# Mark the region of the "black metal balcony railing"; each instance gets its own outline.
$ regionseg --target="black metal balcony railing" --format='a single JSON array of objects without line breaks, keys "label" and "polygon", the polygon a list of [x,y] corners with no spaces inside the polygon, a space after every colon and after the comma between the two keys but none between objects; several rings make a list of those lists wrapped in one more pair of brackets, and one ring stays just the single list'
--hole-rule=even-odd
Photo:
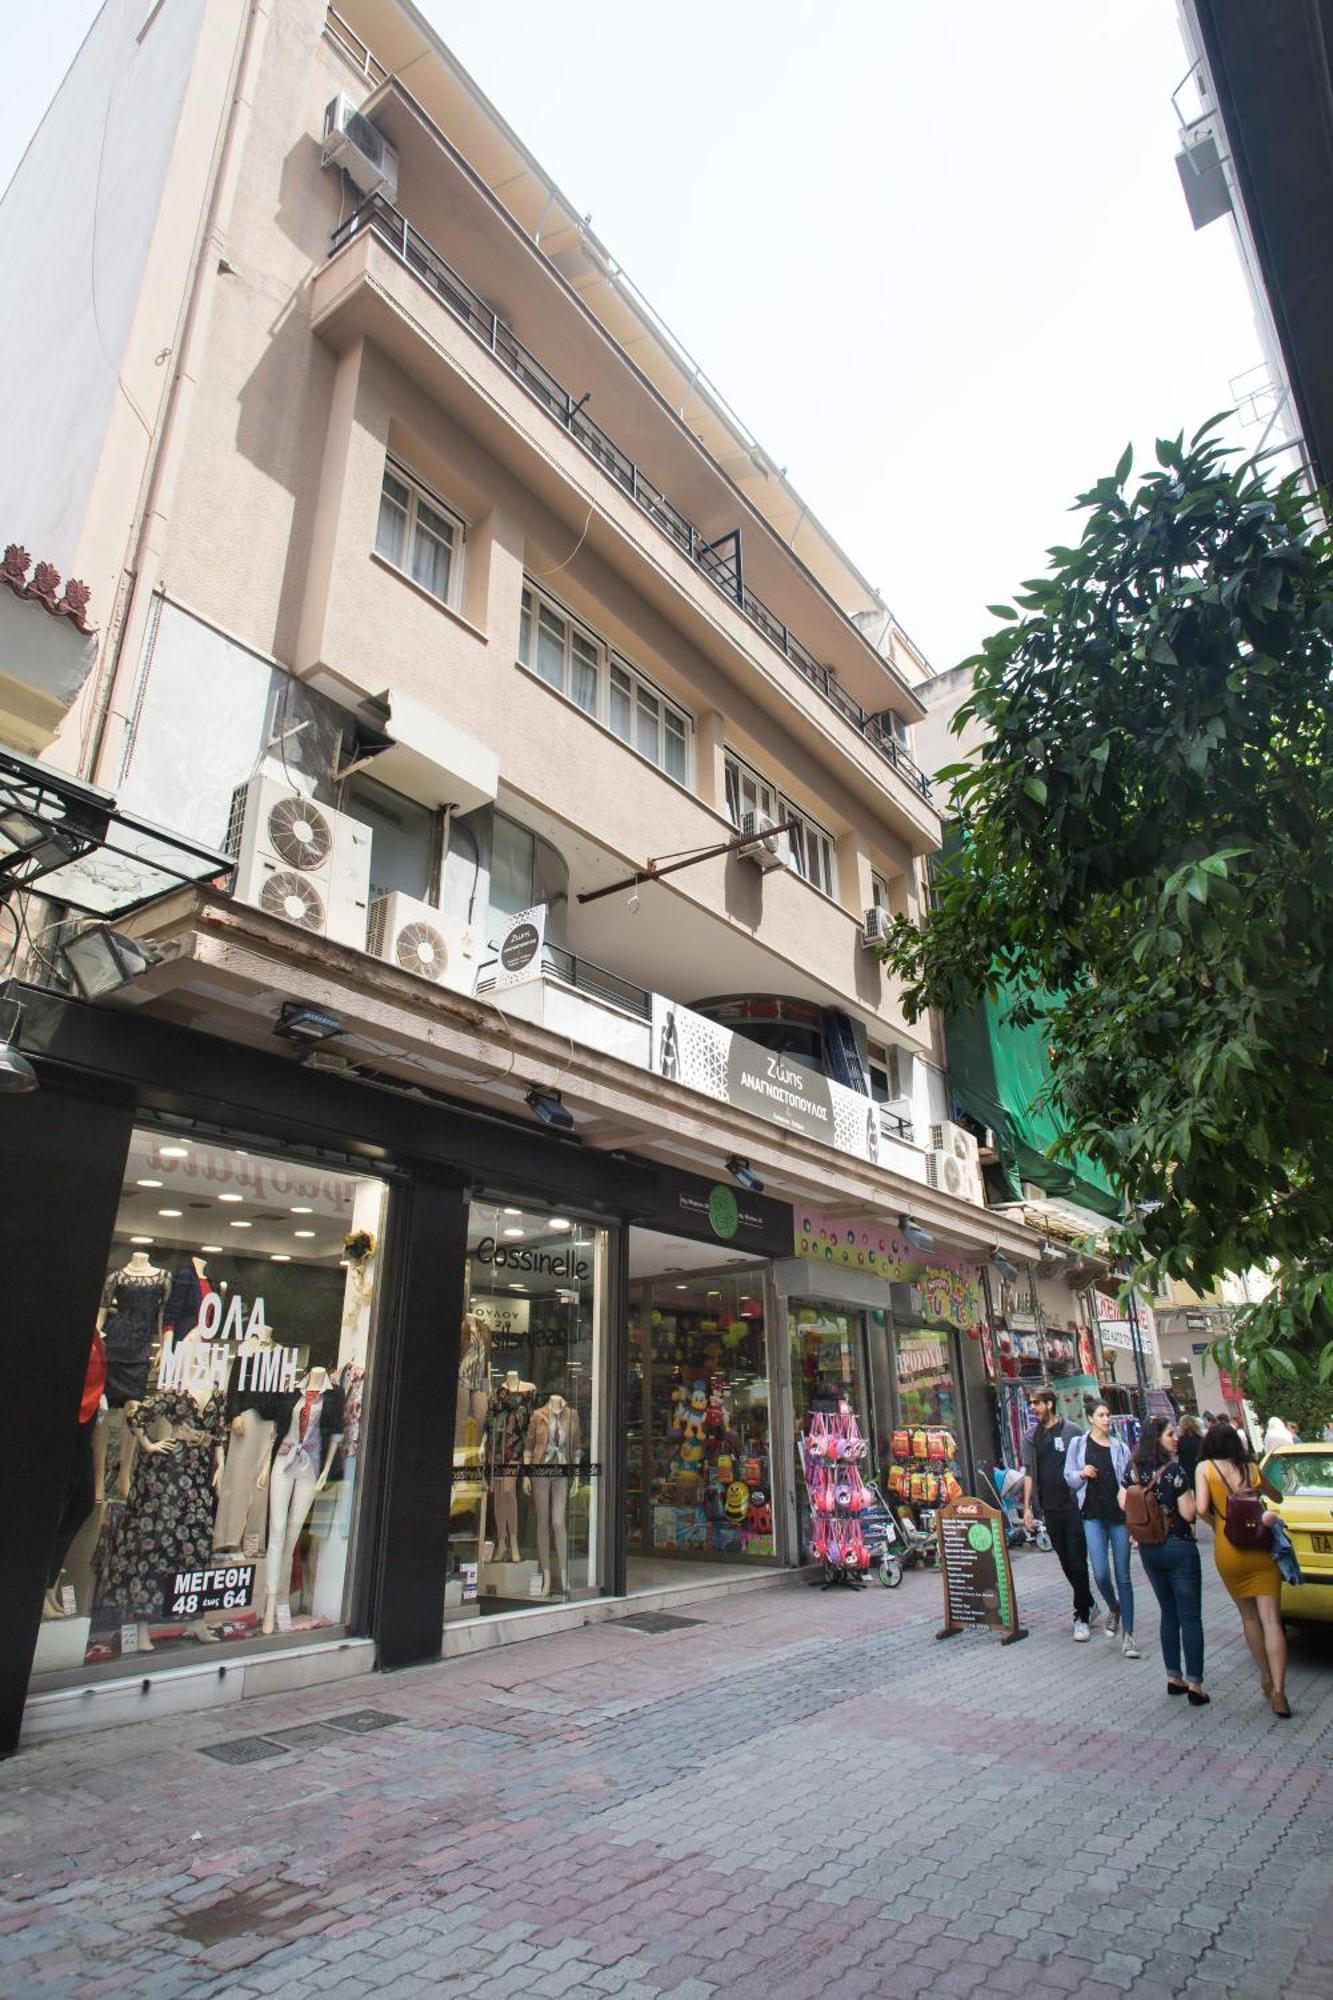
[{"label": "black metal balcony railing", "polygon": [[[543,972],[586,996],[612,1005],[644,1022],[651,1022],[652,1002],[650,993],[608,969],[547,942],[543,947],[541,964]],[[484,961],[478,970],[477,992],[484,995],[494,988],[496,960]]]},{"label": "black metal balcony railing", "polygon": [[332,233],[331,257],[368,230],[402,261],[502,364],[551,418],[567,431],[633,501],[752,623],[844,719],[923,799],[931,798],[930,781],[877,713],[866,711],[838,682],[833,669],[819,662],[743,582],[737,533],[709,541],[588,414],[583,402],[573,398],[466,281],[462,279],[397,208],[380,195],[372,195]]}]

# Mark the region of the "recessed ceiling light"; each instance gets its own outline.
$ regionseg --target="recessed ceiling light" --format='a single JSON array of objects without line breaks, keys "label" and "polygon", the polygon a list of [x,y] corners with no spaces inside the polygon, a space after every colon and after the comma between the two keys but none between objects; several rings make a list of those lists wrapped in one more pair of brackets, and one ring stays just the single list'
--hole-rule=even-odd
[{"label": "recessed ceiling light", "polygon": [[678,1283],[675,1287],[675,1289],[683,1291],[688,1289],[687,1285],[683,1283]]},{"label": "recessed ceiling light", "polygon": [[278,1261],[282,1262],[291,1261],[289,1253],[271,1253],[270,1261]]},{"label": "recessed ceiling light", "polygon": [[501,1212],[507,1215],[511,1215],[516,1216],[522,1214],[521,1208],[511,1206],[503,1208]]},{"label": "recessed ceiling light", "polygon": [[523,1229],[515,1226],[511,1226],[504,1229],[502,1233],[507,1238],[524,1238],[525,1232]]},{"label": "recessed ceiling light", "polygon": [[130,1238],[131,1243],[135,1245],[151,1245],[154,1241],[153,1237],[145,1235],[135,1235]]},{"label": "recessed ceiling light", "polygon": [[176,1218],[181,1216],[182,1210],[175,1208],[161,1208],[156,1212],[162,1217]]},{"label": "recessed ceiling light", "polygon": [[522,1283],[512,1282],[507,1287],[518,1292],[526,1291],[526,1287]]},{"label": "recessed ceiling light", "polygon": [[297,1229],[292,1234],[297,1238],[312,1238],[316,1235],[316,1231],[312,1229]]},{"label": "recessed ceiling light", "polygon": [[235,1193],[224,1192],[217,1197],[220,1202],[225,1203],[240,1203],[246,1198],[239,1194]]},{"label": "recessed ceiling light", "polygon": [[313,1207],[306,1205],[291,1205],[290,1212],[294,1214],[308,1214],[313,1213]]},{"label": "recessed ceiling light", "polygon": [[200,1246],[202,1254],[222,1254],[223,1250],[223,1246],[219,1244],[204,1244]]},{"label": "recessed ceiling light", "polygon": [[551,1217],[548,1222],[548,1226],[554,1229],[561,1230],[567,1230],[573,1227],[572,1223],[568,1219],[557,1217]]},{"label": "recessed ceiling light", "polygon": [[137,1180],[136,1185],[142,1188],[158,1188],[162,1187],[163,1183],[160,1179],[144,1177]]},{"label": "recessed ceiling light", "polygon": [[163,1158],[183,1158],[188,1157],[189,1147],[182,1145],[163,1145],[158,1148],[159,1156]]},{"label": "recessed ceiling light", "polygon": [[228,1225],[234,1229],[249,1229],[254,1225],[248,1220],[234,1220]]}]

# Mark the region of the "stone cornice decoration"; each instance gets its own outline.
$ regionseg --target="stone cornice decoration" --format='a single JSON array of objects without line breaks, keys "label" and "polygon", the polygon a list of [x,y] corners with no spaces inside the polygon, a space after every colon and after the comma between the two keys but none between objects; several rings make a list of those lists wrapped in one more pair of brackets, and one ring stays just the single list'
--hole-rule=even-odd
[{"label": "stone cornice decoration", "polygon": [[29,579],[28,572],[33,560],[28,551],[15,542],[5,547],[0,563],[0,583],[20,599],[41,604],[51,616],[69,620],[80,633],[89,634],[93,631],[86,618],[91,593],[88,585],[77,579],[66,579],[62,594],[60,573],[50,562],[40,561],[35,566]]}]

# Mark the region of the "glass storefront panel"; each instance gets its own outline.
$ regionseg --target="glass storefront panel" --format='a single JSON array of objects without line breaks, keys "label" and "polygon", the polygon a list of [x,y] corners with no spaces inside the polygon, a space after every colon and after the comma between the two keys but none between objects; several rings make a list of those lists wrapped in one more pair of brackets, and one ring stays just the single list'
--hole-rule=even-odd
[{"label": "glass storefront panel", "polygon": [[543,1207],[498,1198],[474,1200],[469,1211],[468,1270],[454,1436],[446,1617],[562,1599],[599,1588],[602,1556],[600,1459],[603,1418],[603,1304],[606,1288],[607,1232]]},{"label": "glass storefront panel", "polygon": [[[798,1444],[813,1411],[835,1414],[844,1400],[856,1417],[862,1436],[872,1437],[873,1414],[867,1392],[864,1315],[856,1310],[843,1310],[826,1302],[791,1300],[788,1310],[793,1404]],[[809,1505],[803,1477],[797,1478],[799,1544],[801,1561],[811,1561]]]},{"label": "glass storefront panel", "polygon": [[311,1633],[340,1627],[344,1614],[386,1192],[378,1180],[200,1138],[143,1127],[133,1134],[97,1330],[90,1353],[75,1458],[49,1575],[49,1592],[34,1667],[34,1687],[80,1678],[76,1670],[151,1655],[167,1664],[275,1633]]},{"label": "glass storefront panel", "polygon": [[962,1494],[962,1422],[951,1332],[922,1326],[908,1327],[896,1325],[893,1332],[896,1405],[887,1476],[889,1491],[912,1506],[919,1526],[932,1528],[935,1508]]},{"label": "glass storefront panel", "polygon": [[771,1560],[775,1551],[764,1267],[708,1272],[685,1272],[631,1280],[629,1333],[628,1546],[632,1556]]}]

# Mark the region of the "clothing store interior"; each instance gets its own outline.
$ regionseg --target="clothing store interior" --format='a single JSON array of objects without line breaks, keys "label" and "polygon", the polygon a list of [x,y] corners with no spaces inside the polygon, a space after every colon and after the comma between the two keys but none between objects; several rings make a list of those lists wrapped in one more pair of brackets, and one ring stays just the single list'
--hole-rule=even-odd
[{"label": "clothing store interior", "polygon": [[[381,1237],[385,1190],[378,1180],[219,1143],[194,1131],[140,1128],[132,1136],[96,1332],[92,1335],[75,1456],[51,1569],[33,1685],[53,1688],[117,1670],[128,1654],[185,1656],[207,1645],[222,1659],[251,1640],[334,1633],[342,1622],[354,1514],[353,1499],[374,1305],[373,1253]],[[180,1579],[205,1570],[226,1575],[231,1586],[192,1585]]]}]

